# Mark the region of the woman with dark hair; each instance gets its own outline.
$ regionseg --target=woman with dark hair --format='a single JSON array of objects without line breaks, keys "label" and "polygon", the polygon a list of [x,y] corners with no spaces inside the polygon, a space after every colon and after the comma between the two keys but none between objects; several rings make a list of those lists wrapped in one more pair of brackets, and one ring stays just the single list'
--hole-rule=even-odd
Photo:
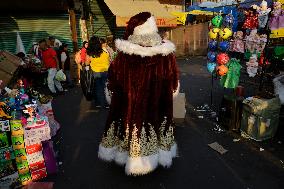
[{"label": "woman with dark hair", "polygon": [[107,104],[105,95],[104,91],[107,78],[107,73],[109,66],[110,63],[109,58],[109,54],[105,51],[103,50],[101,42],[99,38],[95,36],[94,36],[90,39],[89,44],[89,46],[87,50],[87,54],[89,55],[89,62],[91,69],[93,72],[93,76],[95,84],[95,99],[96,107],[99,108],[103,106],[108,107]]},{"label": "woman with dark hair", "polygon": [[62,44],[59,49],[59,53],[60,57],[58,57],[60,61],[60,67],[64,72],[66,76],[66,80],[68,87],[73,87],[73,82],[71,78],[70,71],[70,58],[68,50],[68,44]]},{"label": "woman with dark hair", "polygon": [[87,50],[88,46],[88,42],[86,41],[84,41],[81,49],[81,65],[86,63]]}]

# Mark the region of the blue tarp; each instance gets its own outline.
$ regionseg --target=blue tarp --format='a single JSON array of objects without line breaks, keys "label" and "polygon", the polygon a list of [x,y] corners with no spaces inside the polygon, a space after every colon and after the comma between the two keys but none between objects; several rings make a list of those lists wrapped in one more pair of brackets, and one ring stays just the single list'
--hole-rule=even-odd
[{"label": "blue tarp", "polygon": [[[245,0],[244,2],[240,4],[240,7],[243,8],[250,8],[253,4],[254,6],[254,4],[259,6],[260,5],[262,1],[252,0]],[[272,7],[273,1],[274,0],[266,0],[268,4],[268,7]]]},{"label": "blue tarp", "polygon": [[193,10],[204,10],[202,8],[197,5],[194,5],[187,7],[186,11],[189,12]]}]

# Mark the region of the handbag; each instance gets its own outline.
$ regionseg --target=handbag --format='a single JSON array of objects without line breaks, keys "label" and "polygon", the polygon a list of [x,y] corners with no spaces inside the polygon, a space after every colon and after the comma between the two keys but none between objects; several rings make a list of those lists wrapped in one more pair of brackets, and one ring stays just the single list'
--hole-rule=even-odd
[{"label": "handbag", "polygon": [[88,67],[90,66],[83,66],[83,69],[79,72],[81,72],[81,82],[80,82],[83,93],[87,101],[91,101],[93,98],[94,88],[93,71]]}]

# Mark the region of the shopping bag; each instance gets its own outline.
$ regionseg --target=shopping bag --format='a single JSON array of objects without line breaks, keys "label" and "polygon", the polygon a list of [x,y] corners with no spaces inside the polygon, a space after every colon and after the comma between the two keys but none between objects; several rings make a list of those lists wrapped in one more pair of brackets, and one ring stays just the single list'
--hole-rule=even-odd
[{"label": "shopping bag", "polygon": [[66,81],[66,76],[63,72],[63,70],[58,70],[60,71],[57,71],[55,78],[57,81]]},{"label": "shopping bag", "polygon": [[81,75],[80,82],[83,93],[86,99],[86,100],[91,101],[93,99],[94,87],[93,74],[92,70],[90,70],[89,66],[84,66],[81,71]]}]

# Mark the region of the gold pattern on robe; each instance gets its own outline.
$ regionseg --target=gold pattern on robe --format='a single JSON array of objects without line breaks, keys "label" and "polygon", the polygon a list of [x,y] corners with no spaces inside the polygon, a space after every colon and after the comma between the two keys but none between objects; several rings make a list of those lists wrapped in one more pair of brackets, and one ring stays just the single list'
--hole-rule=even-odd
[{"label": "gold pattern on robe", "polygon": [[172,125],[171,124],[166,132],[165,131],[165,127],[167,123],[167,119],[165,116],[165,118],[161,125],[159,133],[159,148],[163,150],[168,151],[170,150],[175,141],[174,140],[174,130]]}]

